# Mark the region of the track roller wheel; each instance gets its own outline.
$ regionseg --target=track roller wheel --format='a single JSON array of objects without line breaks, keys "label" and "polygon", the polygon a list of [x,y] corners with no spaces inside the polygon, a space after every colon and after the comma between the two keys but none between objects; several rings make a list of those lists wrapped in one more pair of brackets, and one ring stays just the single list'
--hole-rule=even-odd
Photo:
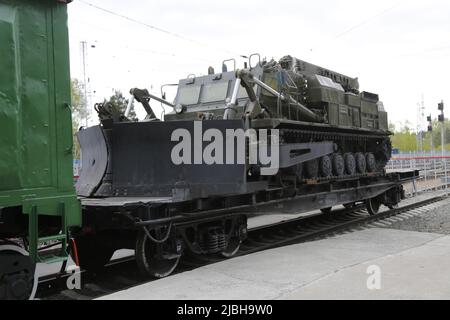
[{"label": "track roller wheel", "polygon": [[366,153],[365,158],[366,156],[366,163],[367,171],[373,173],[371,172],[375,172],[377,168],[376,160],[374,154],[372,153]]},{"label": "track roller wheel", "polygon": [[138,232],[136,244],[135,256],[138,267],[141,273],[146,277],[161,278],[168,276],[174,271],[178,264],[181,256],[181,253],[174,253],[174,251],[181,252],[181,247],[176,238],[169,237],[167,240],[162,243],[157,243],[150,239],[146,231],[142,229]]},{"label": "track roller wheel", "polygon": [[347,153],[344,155],[345,169],[346,173],[351,176],[355,175],[356,171],[356,163],[354,155],[351,153]]},{"label": "track roller wheel", "polygon": [[341,154],[337,153],[335,154],[334,154],[332,158],[332,162],[333,172],[335,176],[340,177],[344,175],[345,170],[345,166],[344,159]]},{"label": "track roller wheel", "polygon": [[35,273],[36,265],[29,256],[28,252],[19,246],[14,244],[2,244],[0,247],[0,300],[32,300],[34,298],[38,284],[38,278]]},{"label": "track roller wheel", "polygon": [[361,174],[365,174],[367,170],[366,162],[366,158],[364,154],[362,153],[356,153],[355,157],[356,163],[356,171]]},{"label": "track roller wheel", "polygon": [[323,177],[327,178],[331,176],[332,176],[332,162],[330,157],[328,156],[323,156],[320,160],[319,166],[320,168],[320,175]]},{"label": "track roller wheel", "polygon": [[365,204],[369,214],[372,215],[374,215],[378,213],[381,205],[381,202],[376,198],[373,198],[366,200]]},{"label": "track roller wheel", "polygon": [[321,212],[325,214],[328,214],[332,212],[332,207],[326,207],[328,208],[324,208],[320,209]]},{"label": "track roller wheel", "polygon": [[74,250],[71,250],[71,257],[75,262],[78,257],[79,267],[89,272],[96,272],[101,271],[104,267],[111,259],[115,251],[115,249],[107,246],[101,236],[93,235],[84,235],[75,237],[75,241],[77,248],[77,257],[74,256]]}]

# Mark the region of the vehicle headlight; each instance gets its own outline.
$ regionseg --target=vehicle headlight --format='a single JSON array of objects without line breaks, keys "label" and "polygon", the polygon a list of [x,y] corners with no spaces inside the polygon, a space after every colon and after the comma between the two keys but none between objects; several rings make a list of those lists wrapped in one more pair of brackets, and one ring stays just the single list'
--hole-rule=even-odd
[{"label": "vehicle headlight", "polygon": [[185,112],[185,107],[181,104],[177,104],[176,106],[175,104],[175,111],[177,114],[181,114],[184,110]]}]

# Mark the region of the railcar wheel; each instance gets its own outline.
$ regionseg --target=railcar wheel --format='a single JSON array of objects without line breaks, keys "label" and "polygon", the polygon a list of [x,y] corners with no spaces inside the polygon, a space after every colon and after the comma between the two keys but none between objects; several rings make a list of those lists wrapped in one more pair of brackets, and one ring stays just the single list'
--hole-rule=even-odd
[{"label": "railcar wheel", "polygon": [[75,241],[77,248],[77,256],[75,256],[74,250],[71,250],[71,256],[74,261],[78,260],[80,268],[90,272],[96,272],[101,271],[104,267],[111,259],[115,251],[114,249],[107,246],[103,243],[99,236],[89,235],[85,235],[81,236],[76,236]]},{"label": "railcar wheel", "polygon": [[381,202],[376,198],[372,198],[367,200],[366,201],[366,207],[370,215],[374,215],[378,213],[381,205]]},{"label": "railcar wheel", "polygon": [[316,159],[306,162],[305,167],[305,174],[307,178],[313,179],[318,177],[319,171],[319,163],[318,159]]},{"label": "railcar wheel", "polygon": [[366,173],[367,169],[366,162],[366,158],[363,153],[358,153],[355,155],[356,163],[356,169],[358,173],[362,174]]},{"label": "railcar wheel", "polygon": [[34,299],[38,284],[38,278],[36,274],[36,266],[29,256],[28,252],[16,245],[10,244],[0,245],[0,300],[30,300]]},{"label": "railcar wheel", "polygon": [[371,172],[375,172],[377,168],[376,160],[374,154],[372,153],[367,153],[365,157],[366,157],[366,159],[367,171],[373,173]]},{"label": "railcar wheel", "polygon": [[332,159],[333,171],[335,175],[339,177],[344,175],[345,167],[344,159],[343,158],[341,154],[337,153],[335,154],[334,154]]},{"label": "railcar wheel", "polygon": [[328,156],[323,156],[320,160],[320,172],[321,176],[327,178],[331,176],[332,174],[332,162],[330,157]]},{"label": "railcar wheel", "polygon": [[239,250],[241,245],[241,241],[238,237],[234,237],[230,239],[227,246],[224,251],[221,252],[221,255],[226,258],[230,258],[234,256]]},{"label": "railcar wheel", "polygon": [[332,207],[326,207],[328,208],[324,208],[320,209],[321,212],[325,214],[328,214],[332,212]]},{"label": "railcar wheel", "polygon": [[178,264],[181,256],[181,254],[175,254],[173,248],[178,246],[177,240],[169,237],[164,243],[156,243],[152,241],[144,230],[140,230],[137,236],[135,255],[137,264],[140,271],[144,276],[148,276],[156,278],[162,278],[168,276],[174,271]]},{"label": "railcar wheel", "polygon": [[241,216],[239,220],[232,225],[232,230],[225,229],[227,230],[227,232],[231,231],[229,239],[225,249],[220,253],[221,257],[230,258],[236,255],[239,251],[241,244],[247,237],[248,230],[247,229],[247,219],[245,216]]},{"label": "railcar wheel", "polygon": [[355,175],[356,171],[356,163],[354,155],[351,153],[346,153],[344,156],[345,166],[345,170],[347,174],[351,176]]}]

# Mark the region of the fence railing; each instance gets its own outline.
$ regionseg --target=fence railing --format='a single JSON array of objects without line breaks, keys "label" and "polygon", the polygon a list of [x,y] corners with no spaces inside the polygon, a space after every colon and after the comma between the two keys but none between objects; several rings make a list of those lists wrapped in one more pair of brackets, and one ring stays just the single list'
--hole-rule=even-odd
[{"label": "fence railing", "polygon": [[399,154],[397,155],[393,155],[391,159],[387,165],[387,168],[392,170],[411,169],[416,169],[421,170],[421,176],[423,176],[425,180],[430,179],[434,179],[443,178],[448,176],[448,170],[450,170],[450,155],[441,156],[431,155],[420,155],[416,154],[412,155],[406,154]]},{"label": "fence railing", "polygon": [[447,189],[450,183],[450,179],[448,176],[450,173],[450,152],[445,152],[443,156],[439,153],[424,152],[422,153],[402,153],[393,155],[387,166],[387,170],[420,170],[420,176],[406,187],[408,193],[413,194],[441,189]]}]

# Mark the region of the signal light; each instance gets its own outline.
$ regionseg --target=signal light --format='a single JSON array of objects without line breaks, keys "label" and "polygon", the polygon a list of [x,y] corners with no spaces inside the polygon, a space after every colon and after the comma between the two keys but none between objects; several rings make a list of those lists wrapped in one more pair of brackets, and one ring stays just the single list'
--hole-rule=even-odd
[{"label": "signal light", "polygon": [[438,115],[438,121],[440,122],[444,122],[444,114],[440,114],[442,115]]},{"label": "signal light", "polygon": [[428,122],[432,122],[432,118],[431,115],[429,116],[427,116],[427,120]]},{"label": "signal light", "polygon": [[444,103],[442,102],[438,104],[438,110],[443,111],[444,109]]},{"label": "signal light", "polygon": [[432,125],[429,125],[428,128],[428,132],[432,132],[433,130],[433,129]]}]

